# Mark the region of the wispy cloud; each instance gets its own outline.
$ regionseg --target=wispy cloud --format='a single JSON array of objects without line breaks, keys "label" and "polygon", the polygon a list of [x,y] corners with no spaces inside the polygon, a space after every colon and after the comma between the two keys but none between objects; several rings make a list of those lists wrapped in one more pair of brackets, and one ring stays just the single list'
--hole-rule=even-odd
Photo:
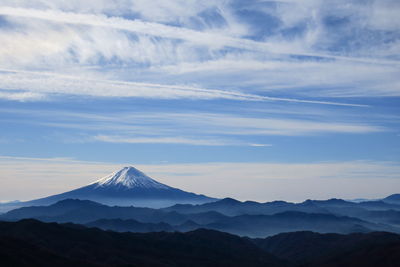
[{"label": "wispy cloud", "polygon": [[29,101],[33,101],[44,100],[47,98],[45,94],[38,93],[32,92],[14,92],[4,91],[0,91],[0,99],[13,100],[24,102]]},{"label": "wispy cloud", "polygon": [[102,15],[82,14],[69,12],[65,12],[53,10],[44,10],[17,8],[2,7],[0,10],[0,14],[9,16],[26,17],[32,18],[72,24],[80,24],[94,26],[114,28],[121,30],[130,31],[141,34],[158,36],[165,38],[180,39],[203,45],[219,48],[219,47],[228,46],[246,49],[256,49],[265,50],[269,47],[267,44],[255,42],[250,40],[232,38],[224,35],[202,32],[197,31],[180,27],[168,26],[163,24],[147,22],[139,20],[129,20],[118,17],[109,17]]},{"label": "wispy cloud", "polygon": [[250,146],[257,147],[262,147],[271,146],[273,145],[265,144],[252,143],[251,145],[250,143]]},{"label": "wispy cloud", "polygon": [[[235,1],[213,1],[207,4],[200,1],[169,1],[168,5],[159,0],[149,3],[137,0],[114,4],[103,1],[83,3],[75,1],[66,4],[61,1],[17,1],[5,1],[0,10],[4,21],[0,29],[0,67],[12,69],[54,70],[54,78],[34,77],[32,73],[2,74],[2,87],[7,89],[22,88],[27,91],[41,93],[83,94],[93,96],[119,97],[124,96],[163,98],[199,98],[203,99],[228,98],[243,100],[256,99],[290,101],[306,103],[331,104],[335,101],[317,101],[302,98],[331,97],[398,96],[400,92],[397,72],[399,67],[397,56],[400,50],[400,35],[394,14],[400,7],[391,1],[350,2],[340,1],[336,4],[313,1],[251,1],[245,6]],[[61,78],[56,75],[68,73],[72,69],[81,74],[77,79]],[[260,92],[281,92],[287,97],[261,97]],[[268,25],[257,24],[250,18],[262,15]],[[166,88],[161,81],[169,81],[175,88]],[[96,82],[82,78],[92,75]],[[91,66],[97,69],[86,71]],[[143,84],[135,84],[139,79]]]},{"label": "wispy cloud", "polygon": [[282,92],[291,95],[306,97],[347,97],[398,96],[400,92],[399,82],[394,78],[400,67],[394,65],[376,64],[365,64],[357,62],[344,62],[340,60],[332,61],[264,60],[254,59],[254,55],[242,56],[238,57],[229,57],[200,62],[192,62],[154,67],[153,70],[160,73],[164,72],[179,77],[191,76],[200,79],[217,81],[213,84],[223,85],[232,77],[241,76],[239,87],[255,92],[271,93]]},{"label": "wispy cloud", "polygon": [[[8,16],[25,17],[37,19],[48,20],[60,23],[77,24],[87,25],[101,27],[107,27],[121,30],[130,31],[140,34],[149,35],[172,39],[179,39],[216,49],[223,47],[231,47],[255,51],[275,53],[280,54],[284,54],[331,58],[332,59],[341,59],[368,62],[371,60],[367,58],[355,58],[343,56],[339,56],[332,54],[314,53],[293,45],[289,47],[289,43],[279,47],[279,43],[261,42],[254,41],[246,38],[236,38],[222,34],[220,32],[216,33],[204,31],[197,31],[181,27],[169,26],[164,24],[148,22],[137,19],[133,20],[129,20],[119,17],[109,17],[97,14],[84,14],[69,12],[65,12],[57,10],[45,10],[5,7],[0,7],[0,14]],[[393,61],[386,61],[393,63]]]},{"label": "wispy cloud", "polygon": [[[364,134],[388,131],[387,128],[374,123],[357,122],[357,117],[347,121],[343,119],[339,120],[337,113],[314,114],[316,113],[306,114],[303,118],[294,112],[281,115],[274,113],[267,113],[270,118],[265,118],[265,112],[253,112],[253,116],[245,116],[237,114],[188,112],[184,113],[150,112],[127,112],[115,111],[110,114],[100,114],[94,113],[30,110],[0,109],[3,114],[12,113],[16,117],[13,122],[25,125],[38,125],[52,129],[75,129],[64,138],[69,142],[95,142],[141,144],[180,144],[202,146],[242,146],[265,147],[273,144],[257,141],[260,136],[311,136],[329,134]],[[57,140],[64,137],[56,135]]]},{"label": "wispy cloud", "polygon": [[[188,98],[199,99],[226,99],[250,101],[277,101],[329,105],[364,107],[367,105],[327,101],[323,101],[293,98],[273,97],[259,95],[237,91],[232,91],[197,87],[193,86],[160,84],[125,81],[106,80],[98,79],[55,74],[44,72],[24,71],[0,69],[0,87],[9,90],[26,91],[21,93],[12,93],[17,97],[29,96],[32,100],[34,96],[44,98],[46,94],[60,94],[81,95],[103,97],[138,97],[147,98],[170,99]],[[12,94],[8,99],[11,99]]]},{"label": "wispy cloud", "polygon": [[[119,143],[142,144],[177,144],[190,145],[213,146],[220,146],[233,145],[238,146],[242,145],[254,146],[254,144],[248,144],[224,140],[209,139],[211,140],[192,138],[193,139],[182,137],[135,137],[123,136],[97,135],[93,137],[93,140],[98,141],[112,143]],[[269,146],[271,145],[265,144],[256,144],[256,146]]]}]

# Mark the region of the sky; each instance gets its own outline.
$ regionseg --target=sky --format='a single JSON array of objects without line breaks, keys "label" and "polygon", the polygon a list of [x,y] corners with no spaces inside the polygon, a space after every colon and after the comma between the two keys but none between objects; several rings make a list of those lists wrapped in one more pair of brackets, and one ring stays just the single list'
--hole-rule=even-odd
[{"label": "sky", "polygon": [[377,198],[400,192],[400,15],[400,2],[396,0],[337,0],[333,1],[301,0],[266,1],[262,0],[214,0],[210,1],[180,0],[85,0],[1,0],[0,8],[0,201],[30,199],[62,192],[87,184],[123,166],[130,165],[137,167],[157,180],[172,186],[216,197],[233,197],[243,200],[268,201],[278,199],[297,201],[308,199],[347,198]]}]

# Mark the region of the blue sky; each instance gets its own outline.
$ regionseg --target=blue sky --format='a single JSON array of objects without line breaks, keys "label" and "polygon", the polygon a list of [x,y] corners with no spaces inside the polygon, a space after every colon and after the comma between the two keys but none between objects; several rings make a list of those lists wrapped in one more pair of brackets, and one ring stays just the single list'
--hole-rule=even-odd
[{"label": "blue sky", "polygon": [[[55,172],[55,159],[59,171],[67,174],[54,177],[50,188],[35,190],[41,194],[49,194],[94,179],[86,176],[93,163],[105,174],[121,164],[141,165],[144,170],[178,186],[208,194],[213,174],[203,172],[212,164],[219,164],[218,175],[229,184],[242,176],[254,176],[266,184],[243,180],[234,186],[252,185],[238,198],[264,200],[278,197],[293,200],[339,196],[341,186],[352,187],[342,197],[378,197],[382,194],[396,193],[396,186],[400,186],[400,124],[400,7],[399,1],[312,1],[240,1],[236,0],[194,1],[173,0],[165,1],[124,0],[61,1],[55,0],[19,1],[3,0],[0,5],[0,163],[2,170],[0,177],[4,182],[0,200],[35,197],[40,194],[20,190],[22,184],[37,184],[38,173]],[[306,177],[305,172],[311,177],[296,191],[284,191],[292,176]],[[78,164],[83,176],[68,176],[71,165]],[[35,174],[30,175],[19,170],[36,163]],[[215,196],[226,196],[226,188],[211,189]],[[260,186],[277,188],[268,195],[258,191]],[[235,164],[243,169],[234,174],[227,170]],[[364,180],[353,173],[363,168]],[[199,179],[182,179],[186,172]],[[261,168],[256,175],[250,169],[255,166]],[[328,176],[336,177],[327,182],[321,179]],[[307,184],[319,184],[311,190]],[[284,177],[275,184],[274,177]],[[317,171],[308,174],[307,168]],[[294,173],[285,173],[291,167]]]}]

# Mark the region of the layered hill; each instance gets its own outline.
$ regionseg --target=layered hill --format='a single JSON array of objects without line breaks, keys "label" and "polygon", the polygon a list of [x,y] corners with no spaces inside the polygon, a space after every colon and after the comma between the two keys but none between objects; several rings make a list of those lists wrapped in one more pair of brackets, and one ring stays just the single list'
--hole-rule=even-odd
[{"label": "layered hill", "polygon": [[201,229],[186,233],[168,233],[164,232],[143,234],[133,233],[119,233],[108,231],[104,231],[94,228],[87,228],[77,225],[63,225],[43,223],[35,220],[24,220],[17,222],[0,222],[0,254],[2,266],[160,266],[258,266],[286,266],[285,261],[279,259],[258,247],[249,240],[225,233]]},{"label": "layered hill", "polygon": [[[225,215],[217,211],[209,211],[189,213],[181,213],[164,209],[154,209],[148,208],[108,206],[87,200],[76,200],[66,199],[49,206],[36,206],[19,208],[0,216],[0,219],[15,221],[22,219],[32,218],[47,222],[65,223],[69,222],[83,224],[107,230],[141,232],[164,231],[188,231],[203,228],[222,231],[242,236],[259,237],[264,237],[283,232],[300,231],[306,230],[323,233],[344,233],[380,231],[400,232],[400,228],[389,224],[376,223],[352,217],[335,215],[328,213],[312,213],[296,211],[286,211],[269,215],[257,215],[245,214],[234,216]],[[214,203],[223,202],[223,200]]]},{"label": "layered hill", "polygon": [[23,220],[18,222],[0,222],[0,257],[2,265],[7,266],[185,266],[237,266],[324,267],[343,266],[366,267],[390,267],[397,266],[400,261],[400,235],[382,232],[362,233],[346,235],[330,234],[320,234],[309,232],[297,232],[281,234],[263,239],[242,238],[234,235],[211,230],[201,229],[185,233],[169,233],[165,232],[151,233],[119,233],[71,224],[44,223],[33,220]]}]

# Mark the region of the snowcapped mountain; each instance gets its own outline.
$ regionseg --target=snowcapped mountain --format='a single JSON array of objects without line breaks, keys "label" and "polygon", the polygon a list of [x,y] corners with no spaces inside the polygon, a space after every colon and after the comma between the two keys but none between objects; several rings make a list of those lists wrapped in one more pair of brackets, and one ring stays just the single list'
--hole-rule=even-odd
[{"label": "snowcapped mountain", "polygon": [[133,167],[124,167],[124,168],[105,177],[98,180],[90,185],[95,185],[95,188],[108,187],[116,187],[122,190],[126,190],[134,188],[143,188],[150,189],[148,188],[163,189],[171,189],[171,187],[160,183],[154,180],[142,172],[138,170]]},{"label": "snowcapped mountain", "polygon": [[90,200],[109,205],[127,206],[148,207],[156,208],[165,207],[180,203],[195,204],[200,204],[208,202],[215,201],[216,199],[201,195],[185,191],[160,183],[133,167],[125,167],[120,170],[115,172],[88,185],[77,189],[60,194],[47,197],[26,202],[21,202],[21,206],[44,205],[49,205],[64,199],[73,199]]}]

